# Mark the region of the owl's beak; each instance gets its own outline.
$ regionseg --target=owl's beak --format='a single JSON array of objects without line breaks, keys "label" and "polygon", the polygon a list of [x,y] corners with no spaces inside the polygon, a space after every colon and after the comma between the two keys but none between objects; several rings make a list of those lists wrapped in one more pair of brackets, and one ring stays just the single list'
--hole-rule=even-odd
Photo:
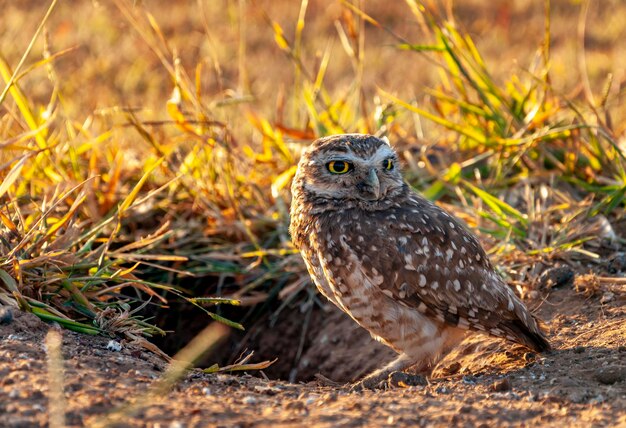
[{"label": "owl's beak", "polygon": [[367,178],[362,182],[357,185],[358,190],[362,193],[372,197],[369,199],[376,200],[380,198],[380,183],[375,169],[370,169]]}]

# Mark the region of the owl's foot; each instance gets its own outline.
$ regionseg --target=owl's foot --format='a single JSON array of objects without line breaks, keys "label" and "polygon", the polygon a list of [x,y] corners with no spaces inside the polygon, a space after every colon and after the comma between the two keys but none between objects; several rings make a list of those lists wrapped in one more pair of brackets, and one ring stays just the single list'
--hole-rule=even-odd
[{"label": "owl's foot", "polygon": [[424,386],[428,384],[425,376],[417,374],[410,374],[399,371],[394,371],[390,373],[376,373],[367,377],[360,381],[351,385],[349,390],[352,392],[358,392],[366,389],[375,390],[383,390],[395,388],[405,388],[413,386]]},{"label": "owl's foot", "polygon": [[403,372],[397,371],[389,374],[387,381],[389,387],[400,388],[405,388],[413,386],[424,386],[428,384],[426,377],[422,375],[418,374],[411,374]]},{"label": "owl's foot", "polygon": [[394,384],[389,382],[390,376],[396,373],[400,370],[404,370],[415,361],[405,354],[401,354],[394,360],[381,369],[375,371],[367,376],[357,383],[352,385],[350,389],[352,391],[360,391],[366,389],[385,389],[396,386]]}]

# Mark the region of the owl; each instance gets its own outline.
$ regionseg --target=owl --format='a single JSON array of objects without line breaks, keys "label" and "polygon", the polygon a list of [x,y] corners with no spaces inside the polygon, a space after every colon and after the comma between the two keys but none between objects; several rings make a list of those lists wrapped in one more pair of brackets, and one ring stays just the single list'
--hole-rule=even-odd
[{"label": "owl", "polygon": [[538,321],[495,271],[478,240],[459,220],[414,191],[402,178],[398,156],[387,140],[368,135],[348,134],[317,139],[303,154],[293,181],[290,231],[294,245],[300,250],[312,280],[323,295],[379,341],[395,350],[399,355],[394,361],[364,378],[358,385],[369,388],[382,386],[390,374],[413,366],[427,375],[436,362],[464,338],[468,332],[476,332],[507,339],[539,352],[551,348]]}]

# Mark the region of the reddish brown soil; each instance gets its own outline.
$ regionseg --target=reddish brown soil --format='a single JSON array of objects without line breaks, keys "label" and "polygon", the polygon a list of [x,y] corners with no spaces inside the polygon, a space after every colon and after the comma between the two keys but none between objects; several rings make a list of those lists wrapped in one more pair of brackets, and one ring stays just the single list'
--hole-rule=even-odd
[{"label": "reddish brown soil", "polygon": [[[192,373],[179,383],[169,395],[144,402],[133,412],[127,410],[118,426],[410,426],[626,426],[626,335],[624,285],[604,284],[596,296],[587,298],[568,288],[553,290],[541,300],[530,303],[549,324],[555,352],[536,356],[519,347],[481,336],[469,337],[460,348],[441,363],[427,386],[352,393],[340,386],[323,386],[315,381],[304,384],[262,380],[258,372],[240,376]],[[165,365],[159,358],[128,345],[118,352],[106,350],[108,339],[63,331],[65,411],[67,423],[72,426],[93,425],[114,409],[139,398],[162,373]],[[18,312],[11,323],[0,328],[0,427],[45,426],[48,420],[48,378],[44,340],[49,327],[32,315]],[[318,372],[335,381],[352,380],[392,356],[334,309],[312,319],[308,333],[315,338],[299,359],[299,377]],[[279,347],[297,348],[298,336],[293,334],[290,341],[274,342],[275,356],[284,353]]]}]

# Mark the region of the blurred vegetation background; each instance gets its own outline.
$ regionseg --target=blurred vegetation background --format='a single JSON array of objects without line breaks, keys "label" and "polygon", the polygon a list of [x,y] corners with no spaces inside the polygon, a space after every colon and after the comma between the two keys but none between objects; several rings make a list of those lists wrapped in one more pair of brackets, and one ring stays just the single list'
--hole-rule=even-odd
[{"label": "blurred vegetation background", "polygon": [[[621,1],[515,0],[446,2],[290,1],[253,0],[21,2],[2,1],[0,29],[0,179],[0,300],[76,331],[121,335],[159,352],[146,338],[169,331],[199,331],[210,317],[240,329],[250,326],[261,314],[276,314],[289,305],[315,306],[317,297],[288,235],[289,184],[302,149],[316,138],[334,133],[356,132],[386,135],[402,155],[407,180],[425,195],[452,210],[480,234],[503,275],[523,294],[532,293],[544,268],[563,262],[581,271],[604,269],[602,261],[619,248],[626,188],[624,82],[626,78],[626,3]],[[182,343],[156,342],[170,352]]]}]

